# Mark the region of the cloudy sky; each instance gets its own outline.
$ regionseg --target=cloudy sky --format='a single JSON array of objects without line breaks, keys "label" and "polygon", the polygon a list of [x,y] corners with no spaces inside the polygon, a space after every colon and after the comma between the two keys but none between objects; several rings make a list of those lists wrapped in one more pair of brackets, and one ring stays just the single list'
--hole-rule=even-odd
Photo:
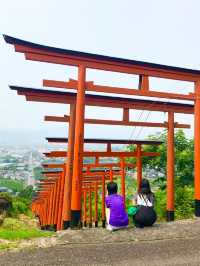
[{"label": "cloudy sky", "polygon": [[[64,136],[68,130],[63,124],[42,122],[44,115],[62,115],[68,113],[68,106],[52,104],[27,103],[24,98],[9,90],[8,84],[41,88],[43,78],[62,80],[77,77],[77,70],[72,67],[42,63],[31,61],[25,61],[23,54],[15,53],[13,47],[3,42],[2,33],[29,41],[46,45],[113,56],[195,69],[200,69],[200,36],[199,32],[200,26],[199,18],[200,2],[196,0],[170,0],[166,1],[158,0],[125,0],[121,1],[115,0],[33,0],[6,1],[0,0],[1,5],[0,26],[0,68],[1,72],[0,79],[0,132],[15,138],[17,134],[34,136]],[[117,130],[109,127],[95,126],[86,126],[85,133],[87,137],[103,137],[142,138],[157,131],[156,129],[126,128],[117,127]],[[96,83],[128,87],[135,87],[137,77],[106,72],[90,70],[87,74],[87,80],[92,80]],[[188,93],[194,88],[191,83],[151,79],[150,85],[155,89]],[[116,119],[120,119],[122,114],[118,109],[86,108],[86,117],[104,117]],[[134,111],[130,114],[133,119],[143,121],[162,121],[167,118],[166,114],[158,114]],[[176,116],[177,121],[193,123],[193,116]],[[189,136],[193,136],[193,130],[185,130]],[[1,137],[0,144],[4,141]]]}]

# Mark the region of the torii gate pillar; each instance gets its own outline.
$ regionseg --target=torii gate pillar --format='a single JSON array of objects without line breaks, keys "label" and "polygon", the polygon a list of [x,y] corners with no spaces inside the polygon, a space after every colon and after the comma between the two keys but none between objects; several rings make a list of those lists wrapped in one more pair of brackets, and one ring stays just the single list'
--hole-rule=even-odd
[{"label": "torii gate pillar", "polygon": [[200,81],[197,81],[195,84],[195,96],[194,117],[194,180],[195,198],[195,215],[198,217],[200,217]]},{"label": "torii gate pillar", "polygon": [[68,150],[67,154],[66,171],[64,189],[63,208],[62,216],[63,220],[63,225],[64,229],[66,229],[70,226],[71,216],[71,200],[72,186],[73,166],[74,145],[75,125],[75,104],[71,104],[70,107],[70,118],[68,132]]},{"label": "torii gate pillar", "polygon": [[137,144],[137,163],[136,161],[137,169],[137,188],[139,192],[139,190],[141,185],[142,179],[142,148],[140,144]]},{"label": "torii gate pillar", "polygon": [[174,159],[174,113],[172,112],[168,112],[168,127],[167,146],[167,218],[166,216],[167,221],[173,221],[174,219],[174,162],[175,164]]},{"label": "torii gate pillar", "polygon": [[85,66],[81,65],[80,65],[78,69],[78,87],[76,103],[76,112],[75,131],[74,156],[73,167],[72,186],[71,209],[71,225],[72,227],[77,226],[80,224],[81,218],[81,185],[82,175],[83,157],[84,135],[84,125],[85,103],[85,86],[86,70]]}]

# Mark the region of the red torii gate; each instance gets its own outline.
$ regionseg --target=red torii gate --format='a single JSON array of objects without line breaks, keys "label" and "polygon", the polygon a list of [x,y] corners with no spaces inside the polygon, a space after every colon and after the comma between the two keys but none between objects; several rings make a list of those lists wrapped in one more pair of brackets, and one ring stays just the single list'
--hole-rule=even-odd
[{"label": "red torii gate", "polygon": [[[32,60],[59,64],[70,65],[78,67],[78,81],[73,81],[73,87],[76,82],[77,95],[76,102],[75,137],[75,147],[73,153],[74,157],[73,166],[72,191],[72,219],[76,224],[80,219],[80,210],[81,206],[80,197],[80,182],[82,165],[82,156],[84,133],[84,118],[85,94],[85,90],[99,91],[104,92],[154,97],[194,101],[195,127],[195,148],[194,152],[195,156],[195,211],[196,216],[200,216],[200,71],[156,64],[98,55],[67,50],[50,47],[36,44],[17,39],[9,36],[4,36],[5,41],[14,45],[17,52],[21,52],[25,54],[26,59]],[[86,82],[86,69],[90,68],[124,73],[135,74],[139,75],[139,90],[120,88],[116,88],[105,86],[99,86]],[[167,110],[169,115],[168,146],[167,181],[167,189],[171,203],[167,205],[167,214],[169,220],[173,220],[174,212],[173,200],[174,174],[174,138],[173,134],[174,128],[174,112],[170,109],[163,108],[162,111]],[[149,77],[157,77],[194,82],[195,86],[195,92],[190,94],[183,94],[160,92],[153,91],[149,87]],[[193,112],[193,105],[185,106],[183,113],[190,108],[190,113]],[[51,82],[50,86],[56,86],[56,81]],[[177,108],[183,108],[183,105]],[[64,83],[63,87],[67,86]],[[61,87],[61,83],[58,85]],[[96,103],[91,104],[95,105]]]},{"label": "red torii gate", "polygon": [[[141,146],[146,144],[147,145],[159,145],[163,142],[159,141],[151,140],[135,140],[103,139],[84,139],[84,143],[91,143],[106,144],[107,146],[107,151],[102,152],[94,151],[84,151],[83,153],[83,157],[95,157],[96,163],[95,161],[95,165],[92,167],[96,167],[101,166],[101,164],[97,165],[99,161],[99,157],[116,157],[116,156],[120,158],[120,164],[119,164],[123,169],[125,165],[124,157],[136,157],[137,159],[137,174],[138,186],[139,188],[142,177],[142,156],[157,156],[160,154],[153,152],[143,152]],[[137,146],[136,151],[132,152],[116,152],[111,150],[111,145],[113,144],[134,144]],[[67,157],[67,152],[59,151],[54,151],[49,153],[45,153],[46,156],[59,157]],[[68,138],[53,138],[47,137],[49,138],[46,138],[48,142],[55,143],[68,143]]]},{"label": "red torii gate", "polygon": [[[123,99],[123,103],[121,98],[109,97],[89,95],[86,94],[86,100],[88,104],[96,105],[100,105],[107,106],[111,102],[110,98],[112,99],[115,107],[122,108],[124,104],[132,109],[136,105],[138,109],[143,109],[160,111],[165,110],[165,111],[170,110],[171,113],[177,112],[180,113],[193,113],[193,105],[175,103],[161,102],[155,102],[143,100],[128,99]],[[69,136],[73,136],[74,131],[73,126],[71,126],[75,124],[73,117],[74,117],[72,110],[74,110],[74,105],[71,104],[74,98],[64,98],[65,100],[61,100],[60,95],[63,98],[63,93],[52,91],[40,90],[23,88],[14,86],[11,86],[12,89],[17,90],[19,95],[25,95],[27,100],[36,101],[52,102],[63,103],[70,103],[70,114],[71,120],[69,130]],[[113,121],[107,120],[107,125],[110,121],[112,125],[118,125],[119,123],[122,125],[128,125],[134,123],[131,125],[140,126],[165,127],[170,128],[187,128],[190,127],[186,124],[182,124],[174,123],[174,121],[170,120],[170,114],[168,122],[163,123],[159,123],[139,122],[135,122],[129,121],[129,117],[127,117],[127,109],[124,109],[123,121]],[[167,202],[167,215],[167,220],[169,221],[174,219],[173,211],[174,205],[174,193],[173,186],[170,186],[170,182],[167,188],[167,195],[168,193]],[[62,122],[66,119],[55,117],[45,117],[45,121],[49,121],[53,120],[57,121]],[[102,124],[105,122],[100,119],[98,121],[97,119],[93,122]],[[171,154],[171,149],[168,152],[168,162],[173,154]],[[170,136],[169,131],[168,129],[168,136]],[[68,93],[64,93],[68,97]],[[88,121],[91,123],[92,121]]]},{"label": "red torii gate", "polygon": [[[102,193],[102,226],[105,227],[105,181],[108,180],[112,180],[116,177],[115,174],[117,175],[121,175],[121,193],[125,198],[125,178],[124,167],[133,168],[135,164],[125,162],[124,165],[120,171],[120,168],[118,167],[122,167],[121,163],[100,163],[96,159],[94,164],[90,163],[91,164],[84,164],[83,175],[83,184],[85,184],[85,182],[92,182],[95,186],[94,190],[95,196],[95,227],[99,226],[98,225],[98,218],[97,220],[98,214],[97,208],[98,200],[98,191],[96,186],[96,182],[99,181],[98,185],[101,185]],[[87,188],[82,186],[83,200],[83,210],[82,221],[84,226],[88,225],[87,224],[87,221],[86,216],[87,218],[86,197],[88,192]],[[65,169],[65,164],[57,164],[53,163],[47,164],[47,163],[42,165],[46,169]],[[68,210],[65,206],[64,201],[63,204],[63,213],[64,213],[68,216],[70,216],[70,210]],[[62,216],[63,222],[63,226],[64,224],[66,229],[66,226],[65,215],[63,218]],[[61,229],[56,226],[58,225],[54,226],[58,229]],[[51,173],[48,170],[47,174]],[[91,222],[90,224],[89,222],[90,227],[92,226]]]},{"label": "red torii gate", "polygon": [[[160,154],[153,152],[144,152],[140,149],[142,144],[151,145],[159,145],[163,142],[158,141],[148,140],[141,141],[137,140],[120,140],[114,139],[116,140],[108,139],[85,139],[83,143],[102,143],[107,144],[107,151],[102,152],[88,151],[83,151],[83,157],[95,157],[95,164],[90,164],[89,167],[101,167],[104,165],[99,163],[99,157],[119,157],[121,162],[119,164],[121,168],[121,174],[122,194],[125,199],[125,174],[124,169],[127,164],[124,160],[125,157],[137,157],[137,175],[138,187],[140,183],[142,178],[142,156],[156,156]],[[137,144],[137,149],[133,152],[120,152],[122,151],[115,152],[111,150],[111,144]],[[67,157],[68,153],[67,151],[52,151],[54,152],[44,153],[47,157]],[[67,203],[68,201],[64,200],[63,211],[63,217],[70,217],[70,209]],[[68,139],[66,138],[46,138],[50,142],[63,143],[67,143]],[[71,176],[70,176],[67,184],[65,188],[65,192],[70,194],[71,192],[70,190],[71,186],[70,184]],[[69,225],[69,221],[64,221],[65,229]],[[84,164],[84,168],[89,166],[87,164]],[[113,179],[111,170],[111,180]],[[86,173],[87,176],[87,170]]]},{"label": "red torii gate", "polygon": [[[40,189],[40,193],[38,197],[45,196],[45,201],[44,199],[43,204],[45,205],[44,209],[39,206],[39,210],[35,205],[39,199],[37,197],[35,204],[32,205],[32,209],[37,215],[39,212],[39,216],[43,217],[40,219],[42,228],[49,229],[52,223],[57,230],[61,230],[63,225],[62,214],[63,196],[62,196],[64,188],[62,184],[63,172],[62,170],[44,171],[43,175],[47,177],[47,179],[42,179],[38,181],[37,185],[37,189]],[[98,215],[97,204],[98,197],[97,192],[98,194],[96,183],[102,182],[102,226],[105,227],[105,180],[111,180],[110,172],[106,173],[101,170],[92,170],[92,172],[88,171],[84,171],[83,176],[82,189],[88,189],[88,184],[95,185],[90,187],[94,189],[95,195],[95,226],[98,226],[98,221],[97,219]],[[119,174],[120,170],[113,169],[112,172],[112,179]],[[90,220],[92,217],[90,211]],[[41,195],[41,189],[43,190]],[[92,225],[90,222],[90,228]],[[51,169],[53,168],[51,164]],[[90,200],[91,203],[91,197]]]},{"label": "red torii gate", "polygon": [[[173,112],[184,113],[193,113],[193,105],[175,103],[159,102],[153,102],[153,106],[151,101],[140,100],[130,99],[129,100],[125,99],[125,103],[118,99],[114,98],[113,102],[119,107],[124,106],[121,104],[128,104],[128,107],[132,107],[132,109],[135,104],[139,110],[140,108],[160,111],[164,109],[166,111],[170,109],[173,115]],[[18,87],[11,86],[11,88],[18,91],[18,94],[26,96],[27,100],[35,101],[39,101],[54,102],[63,103],[60,98],[60,92],[44,91],[34,89],[30,89]],[[186,124],[182,124],[174,123],[174,121],[170,119],[170,114],[168,122],[163,123],[159,123],[139,122],[135,122],[129,121],[129,116],[127,120],[127,110],[128,109],[124,110],[123,121],[112,121],[108,120],[107,123],[111,122],[111,124],[116,125],[120,124],[128,125],[132,123],[136,126],[141,126],[164,127],[170,128],[172,129],[176,127],[179,128],[186,128],[190,127]],[[174,219],[173,214],[174,211],[169,211],[174,208],[174,199],[173,195],[174,193],[173,186],[168,185],[167,188],[168,195],[167,200],[167,214],[170,214],[166,217],[169,221]],[[107,105],[106,101],[110,102],[109,99],[114,97],[103,97],[103,99],[92,95],[92,101],[93,105],[96,99],[95,105],[103,103]],[[66,119],[66,117],[61,118],[55,117],[47,117],[46,115],[45,120],[48,121],[53,121],[64,122]],[[71,100],[69,100],[66,97],[64,103],[70,103],[71,109],[70,107],[70,111],[71,123],[73,120],[73,114],[72,110],[74,105],[71,104]],[[104,124],[104,120],[99,119],[94,121],[88,121],[91,122]],[[168,165],[170,159],[173,154],[171,154],[171,150],[169,150],[168,153],[169,154],[168,159]],[[71,125],[69,135],[73,135],[71,132],[73,128]],[[170,130],[168,130],[168,137],[169,135]],[[91,104],[89,100],[87,104]],[[88,95],[86,95],[87,100]],[[89,139],[87,141],[91,142]],[[47,94],[47,97],[44,95]],[[63,155],[66,156],[66,154]]]}]

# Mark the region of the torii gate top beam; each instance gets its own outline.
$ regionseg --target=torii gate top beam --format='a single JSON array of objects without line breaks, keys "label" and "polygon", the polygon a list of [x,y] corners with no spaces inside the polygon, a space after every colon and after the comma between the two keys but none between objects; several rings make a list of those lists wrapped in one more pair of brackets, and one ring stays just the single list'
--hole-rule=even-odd
[{"label": "torii gate top beam", "polygon": [[165,78],[180,80],[191,81],[195,82],[200,79],[200,71],[196,70],[183,68],[151,63],[133,60],[126,59],[107,56],[76,51],[64,49],[41,45],[4,35],[4,38],[6,42],[15,46],[15,50],[25,54],[26,59],[31,60],[45,62],[68,65],[77,66],[81,64],[88,68],[105,70],[110,71],[142,75]]},{"label": "torii gate top beam", "polygon": [[[86,138],[85,140],[84,138],[84,143],[89,143],[96,144],[94,143],[103,144],[132,144],[149,145],[160,145],[164,142],[163,141],[153,140],[134,140],[116,139],[100,139],[90,138]],[[68,143],[68,138],[54,137],[48,137],[45,139],[49,142],[58,143]]]},{"label": "torii gate top beam", "polygon": [[[194,105],[192,104],[178,103],[163,101],[148,100],[144,100],[129,98],[116,97],[86,94],[85,97],[85,105],[92,106],[106,107],[121,108],[125,107],[131,109],[145,110],[156,111],[168,112],[169,110],[175,113],[179,113],[192,114],[194,113]],[[16,86],[10,86],[11,90],[16,90],[19,95],[24,95],[27,101],[44,102],[51,103],[70,104],[74,104],[76,101],[76,97],[77,93],[56,91],[40,89],[29,88]]]}]

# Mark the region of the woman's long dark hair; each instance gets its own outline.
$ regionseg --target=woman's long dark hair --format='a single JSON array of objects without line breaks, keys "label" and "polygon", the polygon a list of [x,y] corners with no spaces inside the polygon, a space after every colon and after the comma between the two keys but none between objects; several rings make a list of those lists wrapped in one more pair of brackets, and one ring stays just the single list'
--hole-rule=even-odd
[{"label": "woman's long dark hair", "polygon": [[154,193],[152,193],[149,181],[146,179],[142,179],[141,184],[139,189],[139,193],[138,194],[143,196],[144,194],[151,203],[154,199]]},{"label": "woman's long dark hair", "polygon": [[139,193],[144,194],[146,194],[147,195],[152,193],[151,190],[149,181],[146,179],[142,179],[139,191]]}]

